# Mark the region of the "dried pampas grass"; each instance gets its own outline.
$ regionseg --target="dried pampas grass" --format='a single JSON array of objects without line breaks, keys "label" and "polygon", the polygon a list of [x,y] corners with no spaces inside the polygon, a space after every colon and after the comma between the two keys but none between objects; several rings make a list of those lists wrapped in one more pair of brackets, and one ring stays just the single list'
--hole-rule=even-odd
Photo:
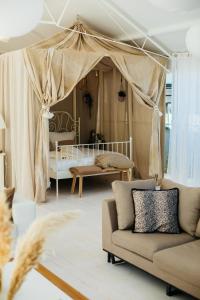
[{"label": "dried pampas grass", "polygon": [[27,274],[30,270],[38,265],[40,257],[43,251],[44,247],[44,243],[48,235],[60,226],[65,224],[74,219],[80,214],[74,211],[72,212],[68,212],[62,213],[53,213],[44,218],[38,219],[35,221],[22,239],[19,243],[16,252],[15,260],[15,264],[12,275],[9,289],[8,294],[8,300],[12,300],[17,292],[21,286]]},{"label": "dried pampas grass", "polygon": [[0,292],[2,289],[2,278],[3,268],[8,261],[9,261],[11,257],[12,241],[12,224],[10,220],[11,218],[11,212],[5,200],[0,200]]},{"label": "dried pampas grass", "polygon": [[10,220],[11,216],[11,212],[6,201],[2,200],[0,200],[0,268],[1,268],[10,260],[11,256],[12,235],[12,224]]}]

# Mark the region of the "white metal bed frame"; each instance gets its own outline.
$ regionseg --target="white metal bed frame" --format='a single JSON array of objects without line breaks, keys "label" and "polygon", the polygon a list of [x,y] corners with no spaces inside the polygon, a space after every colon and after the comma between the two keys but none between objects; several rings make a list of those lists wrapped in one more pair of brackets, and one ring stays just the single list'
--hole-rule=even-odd
[{"label": "white metal bed frame", "polygon": [[[80,117],[76,120],[72,118],[72,117],[68,112],[58,111],[54,111],[54,116],[49,122],[49,130],[56,132],[66,132],[75,131],[77,144],[65,145],[59,145],[59,141],[55,143],[55,149],[56,155],[55,153],[56,165],[56,171],[50,168],[49,172],[50,178],[56,179],[56,195],[58,199],[59,188],[58,183],[60,179],[65,179],[72,178],[72,174],[63,176],[63,172],[58,170],[58,159],[75,160],[80,160],[80,151],[84,154],[84,158],[95,158],[98,154],[102,154],[108,151],[111,153],[119,153],[123,154],[127,157],[132,161],[133,159],[132,155],[133,151],[133,141],[131,136],[128,141],[112,142],[97,143],[89,144],[80,144]],[[113,174],[118,173],[118,170],[112,172],[106,173],[103,174]],[[70,149],[70,157],[66,156],[66,154]],[[94,175],[100,175],[99,173]]]},{"label": "white metal bed frame", "polygon": [[53,111],[52,113],[54,114],[53,118],[49,120],[49,131],[52,132],[69,132],[74,131],[75,133],[76,142],[80,144],[80,118],[77,119],[73,118],[72,117],[68,112],[62,111]]},{"label": "white metal bed frame", "polygon": [[[91,158],[91,157],[95,158],[97,155],[102,154],[108,151],[111,153],[119,153],[123,154],[129,158],[132,162],[133,156],[132,158],[133,147],[132,145],[133,141],[131,136],[128,141],[114,142],[101,143],[87,144],[64,145],[59,145],[57,141],[56,144],[56,172],[51,177],[51,171],[50,173],[50,177],[55,179],[56,181],[56,195],[58,199],[59,188],[58,183],[59,179],[63,179],[72,178],[72,175],[64,177],[65,178],[59,176],[58,164],[58,160],[60,159],[75,160],[79,160],[80,158],[80,154],[79,149],[82,153],[84,150],[84,158]],[[71,148],[71,152],[72,154],[70,158],[65,156],[66,150],[67,149],[68,149]],[[116,168],[116,171],[110,172],[110,170],[107,174],[105,171],[104,175],[109,174],[114,174],[119,172]],[[94,174],[90,176],[94,176],[101,175],[103,174]]]}]

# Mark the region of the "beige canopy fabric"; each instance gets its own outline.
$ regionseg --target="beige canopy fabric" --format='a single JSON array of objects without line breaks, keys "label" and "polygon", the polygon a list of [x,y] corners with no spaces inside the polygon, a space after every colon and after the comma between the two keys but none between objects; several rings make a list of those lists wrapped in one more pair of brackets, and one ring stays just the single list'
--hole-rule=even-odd
[{"label": "beige canopy fabric", "polygon": [[[158,107],[163,94],[165,78],[165,72],[163,68],[140,51],[136,50],[125,45],[116,44],[108,40],[102,40],[98,38],[99,34],[89,29],[84,25],[77,23],[71,29],[79,32],[69,31],[64,31],[45,41],[26,49],[22,50],[24,60],[19,63],[25,65],[28,76],[26,87],[29,92],[34,91],[37,98],[36,102],[40,104],[40,112],[38,115],[36,141],[35,146],[30,152],[30,158],[33,154],[34,150],[35,173],[33,172],[35,180],[33,187],[36,201],[41,202],[45,201],[45,195],[48,182],[48,156],[49,152],[48,139],[48,120],[51,116],[49,112],[50,107],[67,97],[80,80],[86,76],[99,62],[104,57],[110,57],[118,69],[123,75],[128,82],[132,90],[133,100],[152,110],[152,128],[150,158],[150,175],[158,174],[160,178],[162,176],[161,165],[160,132],[160,113]],[[12,78],[8,76],[7,83],[3,88],[9,92],[9,88],[13,93],[14,88],[11,83]],[[166,65],[166,59],[155,57],[162,65]],[[4,93],[0,93],[1,100],[5,101]],[[26,101],[32,101],[33,97],[27,98]],[[12,62],[8,62],[11,67]],[[87,32],[89,36],[84,34]],[[14,102],[14,96],[12,98]]]},{"label": "beige canopy fabric", "polygon": [[34,152],[35,146],[35,139],[36,125],[39,109],[39,105],[24,64],[23,52],[21,50],[5,54],[0,56],[0,111],[4,118],[6,125],[6,130],[0,130],[1,139],[0,140],[0,148],[6,153],[5,160],[5,177],[7,186],[15,186],[18,194],[26,200],[30,200],[34,199],[35,191],[35,174],[34,170],[35,156]]},{"label": "beige canopy fabric", "polygon": [[48,133],[49,129],[48,122],[48,115],[50,107],[60,101],[67,97],[76,85],[99,61],[102,57],[93,52],[91,55],[83,52],[81,56],[78,52],[71,50],[67,51],[50,48],[51,49],[28,49],[24,50],[24,56],[25,64],[33,86],[33,88],[41,104],[41,109],[38,121],[37,128],[35,156],[35,186],[36,184],[35,198],[40,202],[44,202],[46,192],[49,182],[48,169],[49,171],[49,137]]},{"label": "beige canopy fabric", "polygon": [[[126,99],[122,102],[118,101],[118,93],[120,88],[122,75],[114,65],[112,70],[105,72],[99,70],[99,76],[98,99],[97,122],[96,131],[104,135],[106,141],[125,141],[129,140],[129,137],[132,136],[129,130],[129,123],[128,116],[129,112],[128,107],[129,100],[128,93]],[[124,90],[127,92],[127,82],[122,77]],[[130,123],[131,125],[133,120],[132,119]]]},{"label": "beige canopy fabric", "polygon": [[[134,138],[133,151],[134,162],[142,178],[147,178],[149,175],[149,158],[150,141],[152,129],[152,116],[153,110],[149,109],[149,106],[145,105],[140,105],[144,103],[134,100],[136,96],[134,94],[130,84],[124,79],[123,75],[119,72],[113,64],[111,69],[100,70],[99,75],[98,101],[97,122],[96,130],[104,135],[106,141],[123,141],[128,140],[131,135]],[[121,88],[121,79],[122,81],[122,89],[126,92],[126,96],[123,102],[119,101],[118,93]],[[164,95],[163,94],[160,103],[162,106],[158,108],[163,112]],[[159,154],[163,158],[162,148]],[[164,135],[161,129],[161,137]],[[165,118],[161,118],[162,121]],[[162,141],[160,144],[163,145]],[[164,124],[162,124],[162,129]]]}]

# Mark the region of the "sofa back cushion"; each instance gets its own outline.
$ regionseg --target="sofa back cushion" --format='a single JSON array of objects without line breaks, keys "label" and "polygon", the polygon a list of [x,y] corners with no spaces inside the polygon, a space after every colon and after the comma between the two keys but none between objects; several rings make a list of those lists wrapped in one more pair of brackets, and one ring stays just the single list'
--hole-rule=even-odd
[{"label": "sofa back cushion", "polygon": [[200,218],[197,225],[197,226],[195,235],[197,235],[195,236],[200,238]]},{"label": "sofa back cushion", "polygon": [[163,179],[162,184],[162,188],[165,189],[169,189],[177,187],[179,190],[179,223],[182,230],[193,236],[195,236],[197,228],[197,224],[199,220],[200,216],[200,188],[189,187],[179,184],[167,179]]},{"label": "sofa back cushion", "polygon": [[130,229],[133,227],[134,223],[134,208],[132,196],[132,189],[154,189],[155,187],[155,181],[154,179],[150,179],[148,180],[141,180],[126,182],[128,181],[114,181],[112,184],[113,191],[116,202],[117,213],[118,217],[118,228],[122,230],[126,229]]}]

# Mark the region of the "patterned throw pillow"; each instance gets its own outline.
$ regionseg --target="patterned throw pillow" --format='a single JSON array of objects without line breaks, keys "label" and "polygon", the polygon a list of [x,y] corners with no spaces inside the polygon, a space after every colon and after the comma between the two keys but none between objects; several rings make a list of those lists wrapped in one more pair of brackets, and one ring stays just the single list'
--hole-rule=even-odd
[{"label": "patterned throw pillow", "polygon": [[148,232],[152,232],[175,233],[180,233],[178,221],[178,210],[179,190],[176,188],[168,190],[141,190],[133,189],[132,192],[133,199],[135,211],[135,222],[133,232],[139,232],[137,233]]}]

